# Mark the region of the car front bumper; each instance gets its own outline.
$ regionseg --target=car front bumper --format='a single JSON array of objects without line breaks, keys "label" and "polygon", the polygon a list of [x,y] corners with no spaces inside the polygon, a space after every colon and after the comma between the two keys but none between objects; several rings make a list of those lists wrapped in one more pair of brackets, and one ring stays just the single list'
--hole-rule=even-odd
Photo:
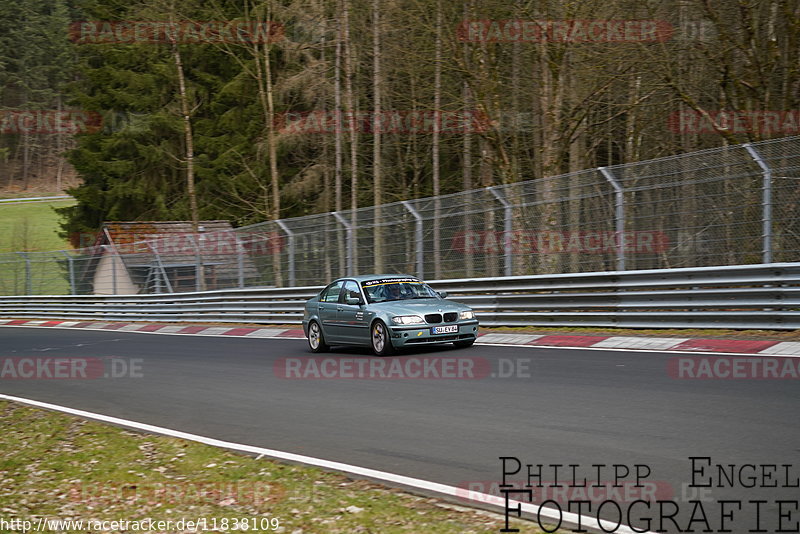
[{"label": "car front bumper", "polygon": [[442,334],[433,334],[432,330],[434,326],[448,326],[447,324],[433,325],[423,325],[407,326],[393,325],[388,327],[392,344],[396,348],[407,346],[415,346],[427,344],[450,343],[460,341],[466,341],[475,340],[478,335],[478,321],[463,321],[454,324],[458,326],[458,332]]}]

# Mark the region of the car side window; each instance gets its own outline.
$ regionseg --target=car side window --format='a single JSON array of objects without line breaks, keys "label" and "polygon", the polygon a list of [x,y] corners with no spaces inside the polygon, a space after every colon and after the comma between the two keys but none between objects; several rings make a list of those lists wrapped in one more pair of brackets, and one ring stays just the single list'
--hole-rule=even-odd
[{"label": "car side window", "polygon": [[323,291],[323,292],[320,296],[319,302],[331,302],[335,303],[339,301],[340,294],[343,283],[339,281],[333,284]]},{"label": "car side window", "polygon": [[354,281],[346,281],[344,287],[342,302],[345,303],[348,298],[355,298],[361,300],[361,295],[358,284]]}]

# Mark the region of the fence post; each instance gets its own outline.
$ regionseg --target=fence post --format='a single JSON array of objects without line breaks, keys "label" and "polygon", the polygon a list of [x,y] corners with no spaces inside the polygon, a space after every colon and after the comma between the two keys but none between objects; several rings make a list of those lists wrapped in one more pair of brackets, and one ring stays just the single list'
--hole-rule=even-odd
[{"label": "fence post", "polygon": [[76,295],[77,291],[75,278],[74,271],[74,261],[68,252],[61,250],[61,254],[65,256],[67,260],[68,264],[69,281],[70,285],[70,290],[72,295]]},{"label": "fence post", "polygon": [[339,223],[340,222],[347,232],[347,237],[348,241],[347,246],[347,263],[348,275],[355,275],[354,256],[354,244],[353,226],[347,222],[340,212],[332,212],[332,213]]},{"label": "fence post", "polygon": [[275,223],[288,235],[288,264],[289,286],[295,286],[295,235],[282,220],[275,220]]},{"label": "fence post", "polygon": [[760,155],[749,142],[743,145],[753,159],[763,171],[762,198],[762,263],[773,263],[772,230],[772,171]]},{"label": "fence post", "polygon": [[512,204],[502,195],[496,190],[497,186],[486,187],[499,202],[500,202],[504,209],[504,276],[511,276],[513,271],[512,238]]},{"label": "fence post", "polygon": [[17,252],[23,259],[25,263],[25,287],[26,295],[32,295],[32,284],[31,263],[30,259],[27,253],[23,252]]},{"label": "fence post", "polygon": [[115,295],[117,294],[117,274],[116,270],[117,266],[117,259],[116,251],[115,247],[107,245],[102,245],[104,251],[110,251],[111,264],[112,276],[112,294]]},{"label": "fence post", "polygon": [[156,247],[154,247],[151,241],[146,241],[147,245],[152,251],[161,274],[156,288],[157,293],[161,293],[161,279],[163,279],[165,285],[169,293],[173,293],[173,289],[170,281],[164,267],[163,263]]},{"label": "fence post", "polygon": [[238,288],[244,288],[244,256],[245,250],[241,240],[238,235],[238,233],[234,233],[234,237],[236,245],[237,260],[238,280]]},{"label": "fence post", "polygon": [[600,172],[612,186],[615,192],[615,219],[616,249],[617,255],[616,266],[617,270],[621,271],[626,269],[626,262],[624,246],[625,215],[624,202],[624,189],[620,183],[607,167],[597,167]]},{"label": "fence post", "polygon": [[406,208],[415,219],[415,245],[417,269],[417,276],[422,280],[424,280],[424,236],[423,219],[419,213],[409,201],[402,201],[402,205]]},{"label": "fence post", "polygon": [[[203,239],[199,234],[195,234],[187,236],[192,240],[192,244],[194,247],[194,287],[195,291],[206,291],[206,278],[205,267],[203,264],[203,253],[200,249],[200,240]],[[202,233],[202,226],[197,230]]]}]

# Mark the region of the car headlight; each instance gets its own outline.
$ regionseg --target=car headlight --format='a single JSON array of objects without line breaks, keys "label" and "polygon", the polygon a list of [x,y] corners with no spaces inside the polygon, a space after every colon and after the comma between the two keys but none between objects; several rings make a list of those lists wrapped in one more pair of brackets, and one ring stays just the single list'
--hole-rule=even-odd
[{"label": "car headlight", "polygon": [[459,314],[459,319],[463,320],[468,319],[474,319],[474,313],[471,309],[467,311],[461,311]]},{"label": "car headlight", "polygon": [[391,319],[394,324],[406,325],[415,324],[423,324],[424,322],[423,318],[417,315],[407,315],[405,316],[396,316]]}]

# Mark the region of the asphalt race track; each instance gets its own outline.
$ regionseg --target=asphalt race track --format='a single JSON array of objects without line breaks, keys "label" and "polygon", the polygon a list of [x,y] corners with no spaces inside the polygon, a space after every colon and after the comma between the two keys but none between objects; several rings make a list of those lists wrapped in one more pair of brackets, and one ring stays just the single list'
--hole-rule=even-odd
[{"label": "asphalt race track", "polygon": [[[488,492],[502,477],[500,457],[517,457],[524,467],[512,480],[525,482],[525,464],[543,464],[541,481],[569,481],[574,467],[578,480],[614,481],[613,463],[630,470],[629,477],[619,479],[623,490],[632,487],[635,465],[646,466],[651,475],[645,481],[658,483],[657,499],[677,501],[679,525],[685,526],[695,500],[702,502],[712,532],[719,532],[723,511],[734,513],[726,526],[734,532],[747,532],[756,528],[756,508],[763,533],[780,527],[795,528],[800,518],[796,505],[776,505],[776,500],[797,500],[800,489],[791,486],[800,472],[799,380],[787,379],[691,380],[674,378],[669,372],[672,353],[482,346],[461,350],[445,347],[425,348],[383,360],[398,362],[467,359],[488,373],[445,379],[310,378],[313,374],[287,380],[280,369],[306,364],[311,354],[302,340],[208,337],[0,327],[0,359],[39,358],[118,358],[140,370],[129,377],[85,379],[0,379],[0,392],[7,394],[231,441],[271,448]],[[710,463],[699,459],[695,465],[733,465],[734,482],[717,481],[717,471],[710,467],[694,480],[713,479],[712,488],[686,488],[693,475],[689,457],[710,457]],[[366,350],[337,349],[323,358],[369,366],[374,359]],[[741,510],[719,507],[723,499],[741,501]],[[602,515],[614,519],[616,512],[608,505]],[[678,532],[668,520],[662,529]],[[706,526],[697,522],[692,525],[698,533]],[[565,466],[554,474],[551,463]],[[597,464],[609,465],[597,476]],[[768,501],[761,505],[747,504],[752,500]],[[649,515],[657,517],[658,507],[652,507]],[[648,515],[637,511],[634,518]]]}]

